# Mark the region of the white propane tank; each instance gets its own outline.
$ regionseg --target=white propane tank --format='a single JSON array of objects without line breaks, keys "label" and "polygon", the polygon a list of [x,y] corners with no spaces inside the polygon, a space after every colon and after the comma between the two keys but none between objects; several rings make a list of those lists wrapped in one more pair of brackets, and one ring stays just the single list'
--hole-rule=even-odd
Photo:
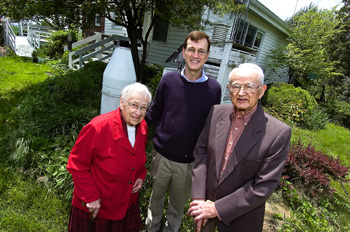
[{"label": "white propane tank", "polygon": [[103,77],[102,89],[101,106],[100,113],[102,114],[107,113],[116,109],[119,107],[121,92],[124,87],[128,85],[136,82],[136,75],[134,67],[130,48],[122,47],[116,47],[109,62],[108,63],[106,69],[104,70]]}]

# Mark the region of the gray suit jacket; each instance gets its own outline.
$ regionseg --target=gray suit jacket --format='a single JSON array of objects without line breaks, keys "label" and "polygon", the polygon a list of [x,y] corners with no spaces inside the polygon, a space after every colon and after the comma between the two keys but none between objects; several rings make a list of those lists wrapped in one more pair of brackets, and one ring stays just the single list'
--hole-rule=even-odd
[{"label": "gray suit jacket", "polygon": [[234,150],[229,159],[227,166],[219,181],[218,178],[225,150],[226,143],[231,121],[230,115],[233,111],[233,105],[217,105],[213,106],[207,119],[206,124],[198,139],[194,154],[195,159],[193,168],[192,181],[192,199],[208,199],[214,201],[219,216],[221,220],[216,219],[217,226],[220,231],[245,231],[250,232],[261,231],[264,219],[265,203],[268,198],[273,192],[279,181],[287,157],[289,152],[289,144],[291,135],[291,131],[290,127],[275,118],[264,112],[260,104],[244,130]]}]

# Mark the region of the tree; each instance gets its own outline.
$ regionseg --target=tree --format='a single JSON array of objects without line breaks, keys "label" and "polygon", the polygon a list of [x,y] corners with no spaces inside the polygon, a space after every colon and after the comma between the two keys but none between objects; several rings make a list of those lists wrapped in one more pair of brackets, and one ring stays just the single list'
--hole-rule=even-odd
[{"label": "tree", "polygon": [[350,0],[343,0],[343,4],[344,4],[341,8],[338,13],[338,18],[341,22],[338,27],[340,31],[331,41],[331,55],[332,59],[340,61],[336,65],[336,67],[342,75],[341,77],[334,81],[334,84],[339,86],[338,90],[339,90],[337,96],[339,96],[339,100],[343,100],[350,103],[350,52],[349,54],[350,48]]},{"label": "tree", "polygon": [[70,28],[78,27],[81,22],[82,9],[82,4],[84,0],[68,0],[64,1],[58,0],[2,0],[0,3],[0,14],[4,15],[11,18],[16,21],[22,20],[33,19],[38,21],[43,20],[55,30],[61,30],[68,26]]},{"label": "tree", "polygon": [[[208,22],[205,18],[202,18],[203,13],[206,8],[213,9],[215,13],[221,14],[225,12],[234,11],[243,7],[234,3],[236,2],[232,0],[226,0],[222,3],[210,0],[189,0],[187,1],[171,0],[115,0],[110,1],[104,0],[100,0],[90,5],[92,12],[96,12],[118,25],[125,27],[127,30],[130,41],[132,56],[138,81],[142,82],[143,78],[143,74],[148,48],[148,40],[151,32],[156,22],[159,20],[165,21],[175,27],[189,29],[187,30],[199,29]],[[140,59],[137,48],[139,40],[144,50]],[[149,23],[145,25],[145,18],[146,16]]]},{"label": "tree", "polygon": [[288,22],[290,24],[292,31],[288,39],[287,45],[271,52],[270,57],[273,61],[272,65],[289,68],[290,80],[296,75],[296,83],[309,90],[319,101],[324,102],[326,97],[326,92],[327,88],[332,87],[331,82],[333,79],[341,74],[334,69],[337,61],[331,58],[330,53],[330,45],[332,38],[336,36],[341,31],[337,29],[340,21],[336,16],[336,10],[326,10],[318,9],[317,6],[310,5],[307,9],[303,9],[291,18]]},{"label": "tree", "polygon": [[[131,51],[138,82],[142,82],[143,78],[143,74],[148,48],[148,42],[149,36],[155,24],[159,20],[163,20],[175,27],[191,30],[196,29],[200,29],[209,22],[202,16],[205,9],[211,9],[217,14],[244,9],[244,4],[239,4],[234,0],[224,0],[220,1],[204,0],[189,0],[185,1],[179,0],[97,0],[93,1],[85,0],[70,0],[66,2],[57,0],[30,0],[31,7],[28,5],[26,0],[2,0],[6,2],[5,7],[9,16],[16,15],[17,18],[31,17],[33,16],[45,18],[56,19],[61,22],[66,21],[72,25],[77,23],[80,16],[80,19],[86,18],[88,23],[98,14],[105,17],[117,25],[125,27],[127,31],[131,46]],[[142,46],[142,54],[140,59],[138,52],[138,41]],[[146,17],[149,24],[145,24]],[[245,2],[244,0],[238,2]]]}]

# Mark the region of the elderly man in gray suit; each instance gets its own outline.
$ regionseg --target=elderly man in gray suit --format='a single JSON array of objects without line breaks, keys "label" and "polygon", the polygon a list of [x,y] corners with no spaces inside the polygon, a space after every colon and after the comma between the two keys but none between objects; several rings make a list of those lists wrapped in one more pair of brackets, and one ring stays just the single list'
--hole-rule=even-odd
[{"label": "elderly man in gray suit", "polygon": [[188,214],[193,217],[196,223],[197,231],[215,231],[216,226],[219,232],[249,232],[262,231],[264,219],[265,203],[278,184],[289,150],[291,131],[290,127],[263,111],[262,107],[259,102],[267,87],[263,84],[264,76],[262,69],[257,65],[249,63],[245,63],[231,71],[228,88],[233,105],[217,105],[213,106],[198,140],[194,152],[195,157],[192,175],[192,200]]}]

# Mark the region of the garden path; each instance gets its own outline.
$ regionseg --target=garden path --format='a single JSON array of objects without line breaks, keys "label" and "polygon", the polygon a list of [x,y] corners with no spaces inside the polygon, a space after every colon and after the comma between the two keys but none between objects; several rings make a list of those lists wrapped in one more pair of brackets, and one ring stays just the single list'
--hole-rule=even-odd
[{"label": "garden path", "polygon": [[34,46],[31,45],[28,41],[27,36],[16,36],[16,53],[18,56],[31,57],[32,57],[31,53],[32,55],[33,50],[35,50]]}]

